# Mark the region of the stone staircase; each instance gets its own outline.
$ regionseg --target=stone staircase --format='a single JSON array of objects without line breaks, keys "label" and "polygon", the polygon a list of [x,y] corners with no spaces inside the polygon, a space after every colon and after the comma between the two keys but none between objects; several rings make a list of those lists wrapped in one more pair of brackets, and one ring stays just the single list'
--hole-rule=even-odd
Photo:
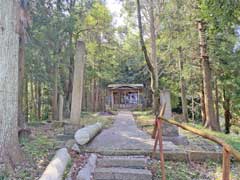
[{"label": "stone staircase", "polygon": [[94,180],[152,180],[152,173],[146,168],[147,166],[147,158],[143,156],[101,156],[103,157],[98,157],[97,161],[97,165],[94,174]]}]

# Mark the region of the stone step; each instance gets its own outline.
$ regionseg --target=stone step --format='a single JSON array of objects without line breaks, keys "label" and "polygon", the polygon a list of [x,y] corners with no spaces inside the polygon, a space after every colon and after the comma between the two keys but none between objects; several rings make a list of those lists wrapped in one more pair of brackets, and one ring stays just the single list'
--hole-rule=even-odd
[{"label": "stone step", "polygon": [[152,175],[150,171],[145,169],[140,169],[122,168],[118,168],[115,167],[111,168],[96,168],[95,171],[94,176],[94,180],[152,180]]},{"label": "stone step", "polygon": [[122,167],[126,168],[126,167],[130,168],[143,169],[146,167],[147,159],[143,156],[105,156],[101,158],[98,158],[97,162],[97,166],[100,167]]}]

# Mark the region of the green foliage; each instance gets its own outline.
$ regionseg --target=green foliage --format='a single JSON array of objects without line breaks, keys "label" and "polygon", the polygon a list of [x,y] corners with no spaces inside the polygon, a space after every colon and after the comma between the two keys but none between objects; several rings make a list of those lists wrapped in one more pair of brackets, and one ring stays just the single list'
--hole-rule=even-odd
[{"label": "green foliage", "polygon": [[228,135],[229,134],[225,134],[222,132],[218,132],[212,131],[208,129],[203,128],[201,125],[193,124],[191,123],[190,125],[196,128],[201,129],[201,131],[205,132],[214,136],[218,138],[223,140],[237,150],[240,151],[240,146],[239,135],[234,134]]},{"label": "green foliage", "polygon": [[44,135],[39,135],[31,141],[30,139],[30,141],[27,139],[23,139],[21,143],[23,147],[23,149],[26,153],[26,154],[30,155],[30,156],[33,160],[37,161],[40,159],[49,158],[48,155],[50,151],[55,150],[55,148],[57,144],[55,140],[51,139],[48,137]]}]

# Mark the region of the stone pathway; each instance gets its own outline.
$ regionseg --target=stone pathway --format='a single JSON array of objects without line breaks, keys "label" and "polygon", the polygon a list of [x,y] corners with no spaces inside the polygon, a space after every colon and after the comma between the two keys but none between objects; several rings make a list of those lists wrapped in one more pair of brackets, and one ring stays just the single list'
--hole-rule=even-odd
[{"label": "stone pathway", "polygon": [[94,180],[152,180],[152,175],[151,171],[147,169],[147,161],[148,159],[143,156],[104,156],[97,159],[97,166],[94,173]]},{"label": "stone pathway", "polygon": [[[124,150],[135,152],[139,150],[143,152],[151,152],[154,144],[154,140],[146,133],[138,128],[131,112],[127,111],[120,111],[117,116],[112,127],[104,130],[89,144],[87,148],[98,152],[101,154],[105,154],[102,152],[111,151],[115,154],[111,156],[102,156],[98,157],[97,162],[97,166],[95,170],[93,175],[95,180],[152,180],[152,175],[151,171],[147,169],[147,162],[149,158],[148,156],[135,156],[137,155],[131,156],[127,153],[123,156],[116,155],[116,151],[117,152]],[[164,151],[176,150],[178,147],[171,142],[165,141],[164,144]]]},{"label": "stone pathway", "polygon": [[[153,149],[154,141],[148,134],[138,128],[133,117],[132,113],[128,111],[120,111],[116,117],[116,119],[112,127],[108,129],[103,130],[87,147],[91,149],[102,150],[144,150],[149,151]],[[177,146],[173,144],[174,143],[168,141],[164,141],[164,150],[176,150]]]}]

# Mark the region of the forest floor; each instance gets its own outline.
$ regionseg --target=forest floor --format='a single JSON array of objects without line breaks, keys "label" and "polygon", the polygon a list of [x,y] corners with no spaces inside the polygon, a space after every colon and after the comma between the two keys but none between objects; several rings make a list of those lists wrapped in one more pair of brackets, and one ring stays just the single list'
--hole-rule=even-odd
[{"label": "forest floor", "polygon": [[[62,146],[62,142],[56,137],[64,132],[62,127],[55,127],[54,123],[40,122],[36,123],[30,123],[29,126],[32,132],[31,136],[27,139],[23,139],[21,142],[21,147],[25,153],[26,159],[16,171],[15,176],[4,177],[0,175],[0,180],[35,180],[39,178],[50,161],[58,148]],[[167,180],[213,180],[221,179],[221,163],[208,160],[204,162],[185,162],[167,161],[166,166]],[[219,151],[219,146],[209,141],[194,135],[185,131],[180,131],[181,134],[187,136],[191,144],[185,147],[190,150]],[[105,128],[111,127],[113,123],[113,116],[106,116],[101,113],[94,114],[88,113],[83,113],[82,122],[83,125],[88,125],[99,121],[103,122]],[[135,119],[139,128],[149,133],[152,132],[154,117],[148,112],[139,112],[134,112]],[[88,154],[71,154],[74,159],[68,167],[65,174],[67,174],[72,165],[75,164],[75,168],[77,169],[81,168],[84,164]],[[161,176],[159,165],[158,161],[153,161],[149,165],[149,167],[152,171],[154,176],[154,180],[158,180]],[[232,180],[240,180],[240,163],[231,163]]]},{"label": "forest floor", "polygon": [[[208,160],[204,162],[181,162],[167,161],[166,166],[167,180],[186,180],[190,179],[199,180],[214,180],[221,179],[221,162],[216,162]],[[200,151],[204,152],[207,151],[213,151],[218,152],[222,150],[220,146],[215,143],[201,137],[193,134],[184,130],[180,129],[180,135],[188,137],[189,145],[182,146],[185,150]],[[145,131],[150,134],[152,133],[153,129],[154,117],[150,111],[133,111],[134,116],[139,128]],[[240,151],[240,134],[236,131],[238,128],[234,126],[234,133],[227,135],[220,133],[210,132],[214,135],[225,140],[227,142]],[[240,180],[240,163],[238,162],[231,163],[232,180]],[[159,171],[160,167],[158,162],[153,162],[151,166],[155,172],[154,179],[158,180],[161,176],[161,172]],[[194,125],[190,123],[189,125],[191,125],[197,128],[201,128],[204,131],[209,131],[204,129],[199,125]]]},{"label": "forest floor", "polygon": [[[53,124],[55,123],[50,123],[43,121],[45,122],[35,122],[29,123],[29,128],[31,129],[31,133],[30,138],[22,139],[20,143],[22,149],[24,153],[25,159],[16,169],[16,171],[13,176],[7,175],[0,175],[0,180],[38,180],[41,175],[50,161],[54,155],[57,149],[58,149],[64,145],[62,141],[61,141],[56,137],[60,134],[63,134],[64,129]],[[110,127],[113,121],[113,116],[107,116],[95,113],[96,114],[83,113],[81,120],[82,125],[87,125],[92,124],[96,122],[101,122],[104,124],[104,128]]]}]

